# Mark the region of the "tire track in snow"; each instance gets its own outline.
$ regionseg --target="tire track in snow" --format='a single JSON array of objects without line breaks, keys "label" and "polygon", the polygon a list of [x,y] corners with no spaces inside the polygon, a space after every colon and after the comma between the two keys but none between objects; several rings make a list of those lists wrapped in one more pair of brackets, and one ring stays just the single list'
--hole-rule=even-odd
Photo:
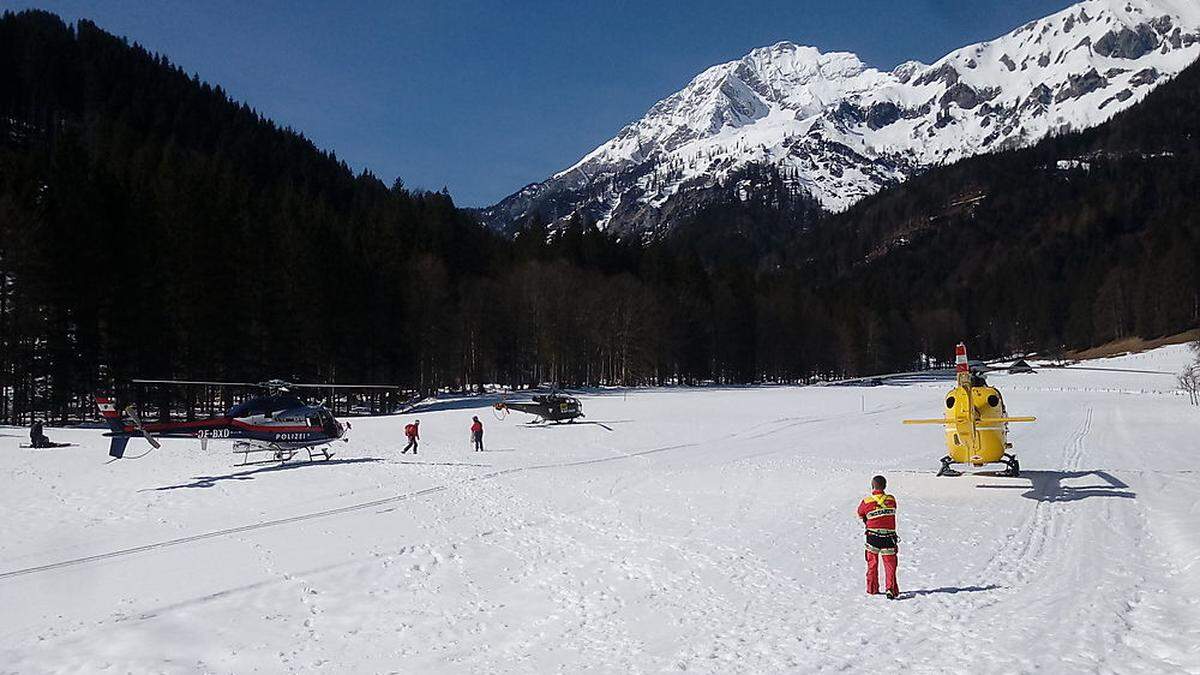
[{"label": "tire track in snow", "polygon": [[[997,577],[1011,584],[1023,582],[1026,576],[1032,573],[1032,565],[1044,561],[1044,553],[1059,510],[1049,502],[1038,499],[1032,513],[1022,526],[1008,536],[1004,545],[983,569],[985,578]],[[1085,411],[1084,418],[1063,449],[1063,471],[1076,471],[1080,465],[1085,449],[1084,442],[1092,430],[1093,409],[1090,405]],[[1039,489],[1031,479],[1031,489]]]},{"label": "tire track in snow", "polygon": [[[1020,603],[1021,591],[1038,578],[1038,574],[1050,561],[1046,555],[1052,541],[1068,536],[1073,528],[1074,517],[1059,518],[1063,505],[1038,499],[1029,515],[1006,536],[979,573],[974,575],[980,582],[999,587],[995,593],[983,593],[966,596],[941,596],[917,609],[908,620],[914,623],[925,622],[942,627],[942,632],[951,633],[965,626],[990,624],[978,620],[979,612],[1016,597]],[[1061,461],[1064,470],[1071,471],[1078,467],[1085,451],[1085,441],[1092,429],[1093,408],[1088,406],[1082,420],[1062,447]],[[986,631],[969,638],[979,643],[981,649],[991,649],[997,635]],[[968,656],[956,668],[947,666],[947,670],[969,670],[974,665]],[[1028,663],[1008,664],[1007,668],[1022,671],[1031,667]],[[1038,489],[1038,485],[1031,479],[1031,489]],[[944,651],[939,651],[941,659],[948,657]],[[918,644],[929,646],[927,639]]]},{"label": "tire track in snow", "polygon": [[687,443],[604,457],[581,460],[514,467],[473,476],[456,482],[335,508],[212,531],[114,551],[0,573],[0,582],[10,579],[32,574],[108,560],[195,542],[360,511],[443,492],[456,485],[489,480],[516,473],[591,465],[640,457],[653,454],[697,446],[700,443]]}]

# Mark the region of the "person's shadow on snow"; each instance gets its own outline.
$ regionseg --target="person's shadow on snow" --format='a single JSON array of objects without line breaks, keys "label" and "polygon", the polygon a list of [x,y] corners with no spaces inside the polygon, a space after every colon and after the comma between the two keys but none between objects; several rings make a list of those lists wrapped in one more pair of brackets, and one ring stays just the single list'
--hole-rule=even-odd
[{"label": "person's shadow on snow", "polygon": [[901,592],[897,599],[902,600],[926,595],[970,593],[977,592],[983,592],[1005,588],[995,584],[984,586],[944,587]]}]

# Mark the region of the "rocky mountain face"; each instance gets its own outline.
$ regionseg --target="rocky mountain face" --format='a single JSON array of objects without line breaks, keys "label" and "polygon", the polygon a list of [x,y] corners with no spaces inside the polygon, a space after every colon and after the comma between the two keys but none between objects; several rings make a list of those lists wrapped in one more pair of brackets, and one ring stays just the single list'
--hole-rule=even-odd
[{"label": "rocky mountain face", "polygon": [[580,215],[615,233],[649,236],[664,232],[716,194],[735,196],[746,189],[744,167],[755,165],[771,166],[797,193],[807,193],[829,211],[842,211],[860,199],[930,168],[976,154],[1029,145],[1049,135],[1095,126],[1137,102],[1158,85],[1176,75],[1200,55],[1200,3],[1196,0],[1087,0],[993,40],[957,49],[931,65],[910,60],[887,73],[867,66],[851,52],[825,53],[785,41],[752,51],[743,58],[709,68],[575,164],[540,183],[531,184],[479,214],[487,224],[507,230],[536,213],[554,223]]}]

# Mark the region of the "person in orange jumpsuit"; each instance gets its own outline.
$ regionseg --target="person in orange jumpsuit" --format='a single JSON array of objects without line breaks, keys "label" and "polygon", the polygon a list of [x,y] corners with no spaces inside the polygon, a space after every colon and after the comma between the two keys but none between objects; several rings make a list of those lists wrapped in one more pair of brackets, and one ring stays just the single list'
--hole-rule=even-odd
[{"label": "person in orange jumpsuit", "polygon": [[860,502],[856,513],[866,527],[866,562],[867,594],[879,594],[878,561],[882,556],[885,573],[887,599],[894,599],[900,594],[896,574],[897,566],[898,538],[896,532],[896,511],[897,505],[895,497],[885,492],[887,483],[886,478],[877,474],[872,480],[872,492]]}]

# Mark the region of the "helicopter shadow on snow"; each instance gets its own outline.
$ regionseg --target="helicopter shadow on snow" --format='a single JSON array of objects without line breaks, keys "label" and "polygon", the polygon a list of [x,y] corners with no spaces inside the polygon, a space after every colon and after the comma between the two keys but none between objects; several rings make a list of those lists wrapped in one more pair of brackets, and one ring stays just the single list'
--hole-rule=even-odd
[{"label": "helicopter shadow on snow", "polygon": [[165,491],[181,489],[206,488],[215,487],[217,483],[228,481],[241,481],[254,480],[258,474],[287,471],[304,467],[313,467],[382,462],[382,458],[365,457],[361,458],[333,459],[316,461],[289,463],[257,467],[248,470],[213,476],[194,476],[191,482],[145,489],[141,491]]},{"label": "helicopter shadow on snow", "polygon": [[615,431],[609,424],[620,424],[632,422],[632,420],[620,420],[616,421],[588,421],[561,423],[530,422],[519,425],[521,428],[532,429],[576,428],[590,425],[600,427],[610,432]]},{"label": "helicopter shadow on snow", "polygon": [[[1136,498],[1136,493],[1130,490],[1128,484],[1105,470],[1055,471],[1025,470],[1021,472],[1021,478],[1030,480],[1030,485],[981,484],[975,487],[991,489],[1022,489],[1027,490],[1020,496],[1042,502],[1062,502],[1075,501],[1094,497],[1122,498],[1131,499]],[[1064,485],[1062,481],[1086,478],[1088,477],[1100,478],[1102,484],[1091,481],[1085,485]]]}]

